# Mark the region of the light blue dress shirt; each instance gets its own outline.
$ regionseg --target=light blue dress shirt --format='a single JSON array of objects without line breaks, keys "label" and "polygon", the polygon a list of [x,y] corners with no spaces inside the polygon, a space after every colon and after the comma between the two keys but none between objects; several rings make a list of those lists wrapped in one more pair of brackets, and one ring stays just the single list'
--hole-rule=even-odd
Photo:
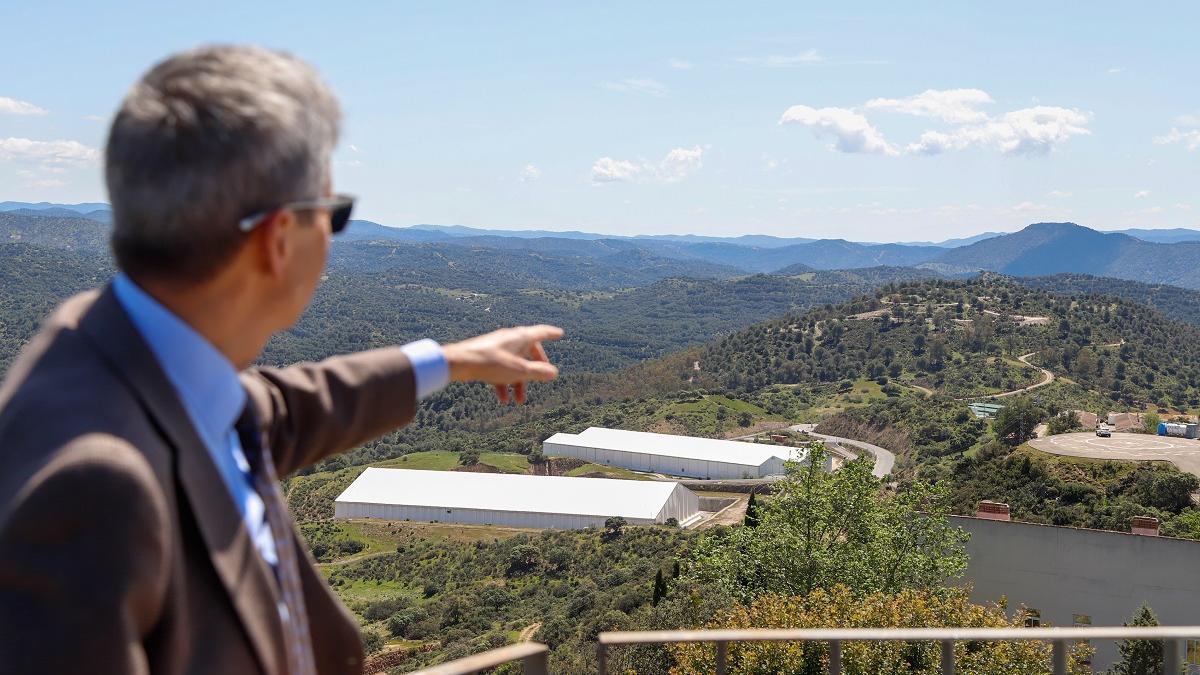
[{"label": "light blue dress shirt", "polygon": [[[277,563],[275,546],[265,515],[265,505],[253,485],[250,467],[234,427],[246,404],[247,396],[233,364],[207,340],[123,274],[117,274],[112,284],[115,295],[137,329],[145,339],[181,400],[186,411],[218,470],[247,527],[248,533],[265,560],[273,566]],[[418,398],[423,398],[443,388],[449,381],[449,369],[442,348],[435,341],[426,339],[403,346],[402,350],[413,364]]]}]

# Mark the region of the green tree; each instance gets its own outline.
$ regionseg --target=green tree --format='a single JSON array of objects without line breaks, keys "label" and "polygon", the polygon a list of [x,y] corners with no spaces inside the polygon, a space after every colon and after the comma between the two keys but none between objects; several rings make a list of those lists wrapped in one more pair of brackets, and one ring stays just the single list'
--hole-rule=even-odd
[{"label": "green tree", "polygon": [[1028,397],[1023,396],[1014,398],[1000,410],[993,423],[993,431],[998,438],[1010,446],[1018,446],[1035,436],[1034,429],[1040,422],[1044,413]]},{"label": "green tree", "polygon": [[1073,410],[1068,410],[1052,417],[1047,425],[1047,435],[1055,435],[1065,433],[1080,428],[1081,424],[1077,412]]},{"label": "green tree", "polygon": [[468,449],[460,452],[459,457],[459,463],[463,466],[472,466],[477,464],[480,460],[480,453],[478,449]]},{"label": "green tree", "polygon": [[744,518],[743,524],[747,527],[754,528],[759,524],[759,508],[756,499],[755,493],[752,492],[748,501],[746,512]]},{"label": "green tree", "polygon": [[385,643],[384,637],[378,631],[372,630],[364,630],[362,633],[362,640],[365,652],[369,655],[381,651]]},{"label": "green tree", "polygon": [[606,518],[604,526],[603,538],[607,540],[615,539],[621,535],[624,527],[627,525],[627,521],[621,516]]},{"label": "green tree", "polygon": [[545,621],[536,633],[535,639],[553,648],[557,647],[572,638],[575,632],[575,625],[565,617],[555,616]]},{"label": "green tree", "polygon": [[1161,420],[1158,414],[1154,413],[1147,413],[1142,416],[1143,427],[1142,428],[1143,433],[1150,434],[1157,434],[1159,424]]},{"label": "green tree", "polygon": [[667,588],[662,572],[661,568],[656,571],[656,573],[653,587],[652,602],[652,606],[657,606],[661,600],[666,596]]},{"label": "green tree", "polygon": [[752,414],[748,411],[743,411],[739,414],[737,419],[739,426],[744,427],[748,427],[752,424],[753,420]]},{"label": "green tree", "polygon": [[949,506],[946,489],[918,481],[897,494],[881,495],[881,482],[871,474],[872,463],[868,456],[849,462],[839,472],[827,473],[822,468],[826,455],[823,444],[813,444],[808,465],[788,462],[786,476],[777,483],[775,498],[760,507],[760,523],[756,528],[742,527],[726,532],[712,531],[701,540],[691,573],[704,582],[716,583],[736,598],[746,602],[764,593],[802,595],[840,583],[858,592],[894,592],[902,589],[940,587],[947,578],[960,575],[968,561],[962,545],[968,535],[948,523]]},{"label": "green tree", "polygon": [[[1020,625],[1020,619],[1008,620],[1003,606],[983,606],[970,603],[962,589],[928,589],[861,595],[842,585],[800,596],[763,595],[749,605],[738,605],[716,614],[707,625],[716,628],[790,628],[969,627],[1010,628]],[[790,643],[746,642],[729,644],[728,657],[730,674],[789,673],[809,675],[827,672],[828,657],[825,643]],[[941,673],[940,646],[927,641],[916,643],[874,642],[849,642],[843,644],[843,668],[846,673],[900,673],[926,675]],[[1044,643],[959,642],[955,645],[956,673],[1020,673],[1028,675],[1049,675],[1051,645]],[[679,666],[670,672],[691,673],[716,672],[713,647],[702,644],[676,644],[669,647]],[[1077,675],[1091,672],[1083,662],[1091,649],[1077,644],[1072,650],[1068,672]]]},{"label": "green tree", "polygon": [[513,577],[519,576],[536,571],[541,566],[541,553],[536,546],[529,544],[519,544],[512,549],[509,555],[507,570],[508,576]]},{"label": "green tree", "polygon": [[[1124,640],[1118,646],[1120,660],[1107,671],[1107,675],[1160,675],[1163,671],[1163,641],[1147,640]],[[1148,605],[1143,604],[1124,625],[1129,626],[1157,626],[1159,623],[1156,616]]]}]

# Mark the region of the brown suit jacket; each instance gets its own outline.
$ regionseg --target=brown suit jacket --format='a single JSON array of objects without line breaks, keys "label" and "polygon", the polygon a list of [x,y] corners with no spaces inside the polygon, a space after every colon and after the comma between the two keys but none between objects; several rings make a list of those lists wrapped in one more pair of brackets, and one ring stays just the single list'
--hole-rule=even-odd
[{"label": "brown suit jacket", "polygon": [[[12,367],[0,390],[0,673],[284,673],[286,666],[275,575],[252,544],[238,510],[171,384],[110,289],[75,296],[58,309]],[[409,422],[415,410],[415,386],[411,366],[398,348],[387,348],[281,369],[252,369],[241,376],[260,419],[281,477]],[[321,673],[361,673],[363,655],[356,623],[316,571],[304,543],[295,533],[292,542],[309,563],[300,565],[317,666]]]}]

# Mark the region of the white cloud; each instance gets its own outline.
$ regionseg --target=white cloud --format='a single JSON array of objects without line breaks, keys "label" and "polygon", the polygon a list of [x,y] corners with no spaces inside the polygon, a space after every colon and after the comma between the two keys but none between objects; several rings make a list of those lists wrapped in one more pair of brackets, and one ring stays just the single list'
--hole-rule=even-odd
[{"label": "white cloud", "polygon": [[1200,148],[1200,129],[1194,129],[1184,130],[1174,127],[1167,134],[1153,138],[1153,143],[1161,145],[1179,143],[1184,144],[1190,152],[1191,151]]},{"label": "white cloud", "polygon": [[519,178],[520,182],[536,182],[542,175],[541,169],[532,164],[528,164],[521,170]]},{"label": "white cloud", "polygon": [[99,122],[104,121],[104,117],[97,115],[85,115],[80,118],[87,121]]},{"label": "white cloud", "polygon": [[1126,68],[1122,67],[1112,67],[1107,70],[1107,74],[1117,74],[1125,72]]},{"label": "white cloud", "polygon": [[1048,194],[1049,197],[1060,198],[1071,197],[1073,193],[1065,191],[1054,189],[1056,190],[1051,190]]},{"label": "white cloud", "polygon": [[4,97],[0,97],[0,114],[27,115],[46,115],[48,111],[36,105],[25,101]]},{"label": "white cloud", "polygon": [[1051,208],[1049,205],[1035,203],[1029,201],[1025,201],[1012,206],[1010,209],[1015,212],[1022,213],[1047,210]]},{"label": "white cloud", "polygon": [[1174,123],[1175,125],[1185,127],[1200,127],[1200,112],[1196,113],[1190,113],[1181,115],[1175,118]]},{"label": "white cloud", "polygon": [[831,149],[849,153],[876,153],[890,155],[897,155],[898,151],[884,139],[882,135],[861,113],[845,108],[829,107],[817,109],[802,105],[796,105],[787,109],[779,120],[779,124],[797,123],[809,127],[815,136],[832,139]]},{"label": "white cloud", "polygon": [[656,163],[650,162],[634,162],[603,157],[597,160],[592,167],[592,182],[597,183],[626,182],[644,182],[673,183],[682,181],[703,166],[702,159],[704,149],[698,145],[691,148],[678,147],[670,150],[662,160]]},{"label": "white cloud", "polygon": [[1087,128],[1088,116],[1079,110],[1048,106],[1036,106],[1010,112],[981,124],[963,126],[949,132],[927,131],[922,134],[918,141],[909,145],[906,150],[911,153],[929,155],[968,148],[974,146],[994,146],[1004,154],[1033,155],[1044,154],[1074,136],[1091,134]]},{"label": "white cloud", "polygon": [[667,61],[670,68],[680,70],[688,70],[692,69],[694,65],[692,62],[677,58],[672,58]]},{"label": "white cloud", "polygon": [[801,53],[789,55],[775,55],[759,57],[740,57],[735,61],[747,65],[769,67],[792,67],[810,65],[826,61],[815,49],[809,49]]},{"label": "white cloud", "polygon": [[668,91],[667,87],[663,84],[655,80],[648,78],[626,78],[619,81],[603,83],[603,87],[615,91],[646,94],[652,96],[661,97],[666,95]]},{"label": "white cloud", "polygon": [[1151,193],[1147,190],[1140,190],[1133,195],[1135,199],[1142,199],[1148,197]]},{"label": "white cloud", "polygon": [[938,119],[953,124],[979,122],[987,119],[986,113],[976,109],[978,106],[994,102],[990,95],[979,89],[962,89],[936,90],[930,89],[919,94],[902,99],[875,98],[865,104],[866,109],[879,109],[913,115]]},{"label": "white cloud", "polygon": [[40,141],[23,138],[9,138],[0,138],[0,160],[10,160],[30,162],[45,166],[71,165],[80,166],[91,164],[99,161],[100,151],[73,140]]},{"label": "white cloud", "polygon": [[665,182],[679,182],[702,167],[702,161],[703,149],[697,145],[692,148],[673,148],[660,163],[658,169],[659,179]]},{"label": "white cloud", "polygon": [[618,182],[631,181],[639,177],[644,172],[644,166],[622,160],[615,160],[607,156],[599,159],[592,166],[592,180],[596,183]]},{"label": "white cloud", "polygon": [[1176,209],[1183,210],[1188,210],[1192,209],[1191,204],[1185,203],[1177,203],[1173,205]]},{"label": "white cloud", "polygon": [[906,98],[877,98],[868,100],[861,108],[831,107],[816,109],[803,105],[792,106],[784,114],[779,123],[797,122],[810,127],[819,136],[835,138],[832,148],[844,152],[862,152],[897,155],[902,151],[885,140],[883,135],[862,112],[868,110],[884,110],[940,120],[949,124],[949,129],[928,129],[902,150],[909,154],[932,155],[975,147],[992,147],[1005,154],[1030,155],[1045,154],[1075,136],[1090,134],[1088,114],[1077,109],[1040,105],[1013,111],[994,117],[977,108],[994,100],[984,90],[963,88],[946,90],[928,90]]}]

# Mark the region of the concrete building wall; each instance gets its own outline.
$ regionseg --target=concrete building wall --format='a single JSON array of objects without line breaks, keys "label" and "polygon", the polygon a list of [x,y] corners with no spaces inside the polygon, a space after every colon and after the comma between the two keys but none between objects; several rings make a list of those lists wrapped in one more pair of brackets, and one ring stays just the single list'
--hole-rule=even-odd
[{"label": "concrete building wall", "polygon": [[[963,583],[973,583],[972,600],[981,603],[993,603],[1006,596],[1011,613],[1023,606],[1039,610],[1043,624],[1072,627],[1076,615],[1088,616],[1093,626],[1121,626],[1143,602],[1149,604],[1164,625],[1195,625],[1200,622],[1200,541],[961,517],[951,517],[951,522],[971,535],[966,547],[970,560]],[[1118,657],[1115,642],[1095,642],[1094,670],[1108,668]]]},{"label": "concrete building wall", "polygon": [[672,457],[640,452],[606,449],[573,444],[547,442],[543,443],[544,455],[575,457],[596,464],[620,467],[638,471],[705,479],[727,479],[758,478],[783,472],[782,460],[769,460],[761,466],[735,463]]}]

